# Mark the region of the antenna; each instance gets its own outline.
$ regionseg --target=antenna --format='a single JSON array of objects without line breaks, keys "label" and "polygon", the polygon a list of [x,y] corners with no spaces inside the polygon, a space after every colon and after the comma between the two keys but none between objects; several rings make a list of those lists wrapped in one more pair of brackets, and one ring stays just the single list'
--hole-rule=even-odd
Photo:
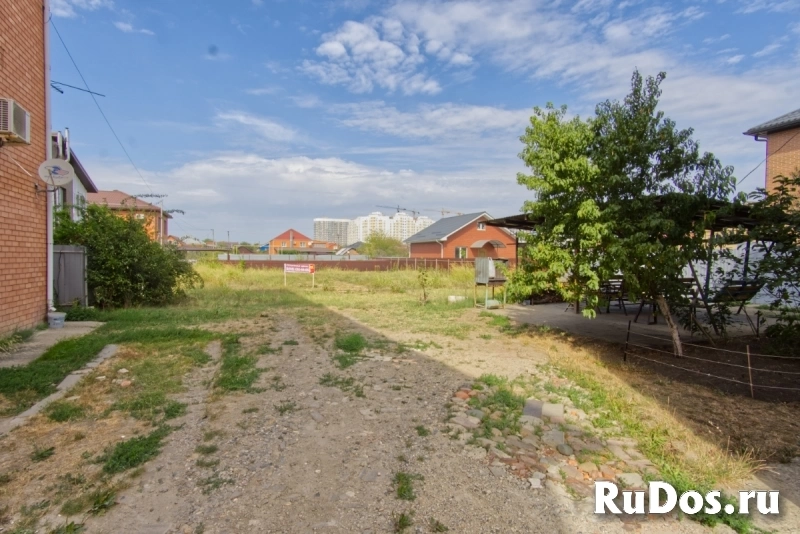
[{"label": "antenna", "polygon": [[439,209],[427,209],[422,211],[434,212],[438,212],[442,214],[440,215],[444,218],[445,214],[450,214],[463,215],[463,213],[445,209],[446,208],[443,208]]}]

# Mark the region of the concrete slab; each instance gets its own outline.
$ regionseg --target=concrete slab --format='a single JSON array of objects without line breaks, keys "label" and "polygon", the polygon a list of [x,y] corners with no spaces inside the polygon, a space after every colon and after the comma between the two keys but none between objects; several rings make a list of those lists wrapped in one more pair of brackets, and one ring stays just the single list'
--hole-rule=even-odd
[{"label": "concrete slab", "polygon": [[[545,326],[565,331],[572,334],[620,344],[625,344],[629,320],[633,322],[639,305],[627,305],[627,315],[619,308],[612,307],[610,313],[598,313],[594,319],[588,319],[564,303],[523,306],[515,304],[493,312],[507,316],[515,322]],[[645,307],[640,316],[638,321],[631,324],[631,343],[653,347],[671,347],[669,329],[661,316],[656,324],[648,324],[649,316],[649,307]],[[744,314],[732,316],[733,323],[728,330],[729,336],[753,335]],[[704,341],[702,334],[691,334],[683,329],[680,334],[685,342]],[[748,312],[755,321],[756,308],[748,308]]]},{"label": "concrete slab", "polygon": [[0,368],[25,365],[38,358],[48,349],[60,341],[90,333],[104,323],[91,321],[79,322],[71,321],[65,323],[63,328],[41,330],[34,333],[31,339],[21,344],[9,353],[0,353]]}]

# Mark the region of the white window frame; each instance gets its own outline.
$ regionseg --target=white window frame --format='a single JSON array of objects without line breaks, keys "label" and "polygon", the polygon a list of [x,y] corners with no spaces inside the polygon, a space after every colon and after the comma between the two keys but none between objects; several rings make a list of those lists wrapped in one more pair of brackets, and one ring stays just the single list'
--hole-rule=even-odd
[{"label": "white window frame", "polygon": [[[456,247],[455,250],[455,259],[467,259],[468,257],[468,247]],[[461,252],[463,252],[463,256],[462,257]]]},{"label": "white window frame", "polygon": [[485,231],[486,229],[486,223],[482,221],[477,223],[477,230],[480,231]]}]

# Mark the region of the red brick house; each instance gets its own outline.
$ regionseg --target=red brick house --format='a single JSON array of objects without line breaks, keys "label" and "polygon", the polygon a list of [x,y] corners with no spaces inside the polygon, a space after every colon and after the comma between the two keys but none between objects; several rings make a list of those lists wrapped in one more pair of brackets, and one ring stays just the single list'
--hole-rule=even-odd
[{"label": "red brick house", "polygon": [[339,246],[335,243],[331,243],[322,241],[316,241],[293,229],[289,229],[270,240],[266,251],[270,254],[292,253],[303,254],[333,254]]},{"label": "red brick house", "polygon": [[48,198],[45,183],[38,178],[38,167],[47,159],[50,140],[48,105],[49,84],[46,66],[47,56],[46,44],[49,13],[44,13],[42,0],[1,0],[0,5],[0,98],[10,99],[29,113],[29,143],[6,137],[0,137],[0,250],[0,338],[16,330],[31,328],[44,320],[48,309]]},{"label": "red brick house", "polygon": [[118,190],[102,191],[87,194],[87,201],[91,204],[105,205],[117,215],[126,217],[131,216],[142,221],[149,237],[153,240],[163,244],[164,240],[168,238],[168,220],[172,218],[170,214],[164,212],[161,206],[149,203]]},{"label": "red brick house", "polygon": [[774,178],[778,176],[790,177],[794,172],[800,171],[800,108],[750,129],[743,134],[753,136],[756,141],[766,141],[766,159],[765,188],[771,191],[774,187]]},{"label": "red brick house", "polygon": [[485,223],[493,218],[484,212],[444,218],[405,240],[410,248],[410,258],[472,259],[478,257],[488,257],[502,259],[513,259],[516,255],[516,241],[514,235],[505,229],[491,226]]}]

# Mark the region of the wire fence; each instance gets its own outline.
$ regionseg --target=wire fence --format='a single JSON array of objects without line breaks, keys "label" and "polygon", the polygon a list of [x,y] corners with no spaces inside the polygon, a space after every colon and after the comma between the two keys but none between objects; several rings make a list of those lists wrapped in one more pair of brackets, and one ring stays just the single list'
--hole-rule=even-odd
[{"label": "wire fence", "polygon": [[[800,390],[795,384],[800,383],[800,358],[751,352],[748,344],[743,351],[698,344],[681,342],[683,350],[679,357],[673,349],[667,350],[662,345],[672,345],[672,339],[638,331],[632,328],[632,322],[629,321],[623,357],[626,362],[629,357],[662,367],[684,372],[707,381],[719,380],[724,383],[748,387],[751,398],[755,398],[757,389],[767,393],[795,396]],[[651,340],[655,340],[662,343],[656,346]],[[760,363],[753,365],[753,360]]]}]

